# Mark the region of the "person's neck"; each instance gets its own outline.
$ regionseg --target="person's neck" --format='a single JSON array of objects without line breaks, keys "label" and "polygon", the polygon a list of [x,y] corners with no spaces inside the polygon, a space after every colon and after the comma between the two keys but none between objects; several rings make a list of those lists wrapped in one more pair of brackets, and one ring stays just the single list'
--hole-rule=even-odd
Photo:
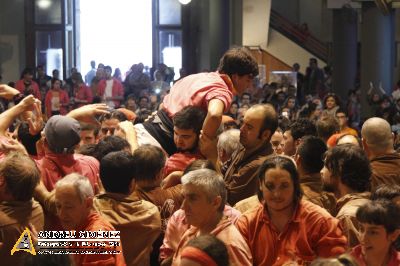
[{"label": "person's neck", "polygon": [[136,186],[142,189],[146,189],[158,187],[160,186],[159,182],[156,180],[136,180]]},{"label": "person's neck", "polygon": [[246,148],[245,151],[245,157],[246,157],[262,147],[264,144],[265,143],[262,143],[252,148]]},{"label": "person's neck", "polygon": [[386,255],[382,257],[380,256],[364,256],[364,260],[365,260],[367,266],[383,266],[388,265],[388,263],[390,259],[390,248],[388,252],[386,252]]},{"label": "person's neck", "polygon": [[272,222],[277,228],[280,231],[282,231],[288,223],[293,216],[293,214],[295,210],[295,206],[296,205],[292,204],[291,205],[282,210],[277,211],[266,208],[268,209],[268,213]]},{"label": "person's neck", "polygon": [[222,213],[218,213],[210,219],[207,223],[202,226],[199,226],[199,234],[202,235],[210,234],[216,227],[222,218],[223,214]]},{"label": "person's neck", "polygon": [[384,155],[391,154],[395,153],[395,150],[393,148],[389,148],[389,149],[382,151],[372,152],[374,151],[369,150],[368,154],[368,158],[371,162],[371,160]]},{"label": "person's neck", "polygon": [[334,193],[336,198],[339,199],[343,197],[348,194],[356,193],[357,192],[353,190],[347,186],[340,182],[339,182],[338,186],[335,190]]}]

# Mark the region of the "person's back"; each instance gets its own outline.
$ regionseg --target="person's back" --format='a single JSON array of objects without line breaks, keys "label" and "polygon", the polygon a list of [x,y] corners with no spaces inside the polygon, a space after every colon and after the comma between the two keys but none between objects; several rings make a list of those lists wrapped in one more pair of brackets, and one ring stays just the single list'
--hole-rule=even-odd
[{"label": "person's back", "polygon": [[128,152],[121,151],[108,154],[102,159],[100,167],[100,176],[106,192],[95,197],[93,202],[94,208],[114,226],[116,230],[120,231],[121,239],[125,260],[128,265],[150,265],[150,254],[153,243],[161,232],[161,221],[158,209],[155,205],[145,200],[141,200],[136,196],[131,194],[134,188],[133,169],[132,165],[133,157]]},{"label": "person's back", "polygon": [[320,172],[324,165],[323,158],[327,148],[324,142],[316,136],[307,136],[302,138],[302,140],[297,150],[296,164],[297,164],[300,180],[300,185],[304,194],[303,199],[307,200],[319,206],[324,208],[333,215],[335,214],[336,206],[336,197],[331,193],[323,191],[323,185]]},{"label": "person's back", "polygon": [[370,161],[372,173],[371,178],[371,191],[374,191],[379,185],[386,184],[400,184],[400,155],[394,150],[393,143],[393,137],[390,125],[385,119],[374,117],[367,120],[364,124],[361,131],[363,147]]}]

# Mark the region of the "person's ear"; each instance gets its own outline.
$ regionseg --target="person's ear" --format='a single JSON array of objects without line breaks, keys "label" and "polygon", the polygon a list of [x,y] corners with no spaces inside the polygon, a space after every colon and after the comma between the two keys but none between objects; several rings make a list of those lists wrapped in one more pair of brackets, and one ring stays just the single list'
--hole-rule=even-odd
[{"label": "person's ear", "polygon": [[272,136],[271,131],[272,130],[267,129],[263,131],[261,137],[262,135],[262,139],[266,140],[270,140]]},{"label": "person's ear", "polygon": [[213,206],[217,211],[221,205],[222,201],[222,200],[221,196],[217,196],[213,201]]},{"label": "person's ear", "polygon": [[393,242],[397,240],[400,235],[400,229],[396,229],[396,230],[388,235],[390,241]]},{"label": "person's ear", "polygon": [[6,184],[5,180],[3,176],[0,176],[0,187],[4,186]]},{"label": "person's ear", "polygon": [[129,194],[131,194],[135,191],[136,183],[135,179],[132,179],[129,185]]},{"label": "person's ear", "polygon": [[89,197],[85,200],[85,204],[88,209],[89,209],[93,207],[93,197]]}]

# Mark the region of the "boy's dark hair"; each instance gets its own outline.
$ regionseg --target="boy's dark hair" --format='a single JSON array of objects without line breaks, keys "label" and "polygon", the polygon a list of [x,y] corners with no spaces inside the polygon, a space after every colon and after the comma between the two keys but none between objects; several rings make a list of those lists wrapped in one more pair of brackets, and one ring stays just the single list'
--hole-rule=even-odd
[{"label": "boy's dark hair", "polygon": [[326,115],[317,121],[316,126],[318,137],[319,137],[326,141],[328,140],[330,136],[331,136],[339,131],[339,124],[336,118],[330,115]]},{"label": "boy's dark hair", "polygon": [[134,178],[139,181],[142,180],[155,180],[162,169],[165,167],[166,157],[161,148],[151,145],[142,145],[135,150],[133,154]]},{"label": "boy's dark hair", "polygon": [[388,200],[379,199],[381,200],[371,201],[359,207],[356,213],[356,217],[358,221],[362,223],[366,223],[376,225],[381,225],[385,227],[387,233],[391,233],[398,229],[399,229],[400,217],[400,207]]},{"label": "boy's dark hair", "polygon": [[371,196],[371,200],[376,200],[383,199],[392,200],[395,198],[400,196],[400,185],[392,184],[385,184],[381,185],[373,192]]},{"label": "boy's dark hair", "polygon": [[310,120],[306,118],[300,118],[290,124],[289,129],[293,138],[293,140],[297,140],[305,136],[316,136],[316,127],[314,123]]},{"label": "boy's dark hair", "polygon": [[36,142],[40,140],[42,134],[38,133],[38,134],[34,136],[29,133],[29,126],[27,122],[21,122],[17,130],[18,138],[24,146],[26,149],[29,155],[31,155],[36,156],[37,154],[36,146]]},{"label": "boy's dark hair", "polygon": [[96,146],[94,153],[94,157],[100,162],[104,156],[111,152],[120,151],[127,149],[130,149],[130,145],[127,140],[124,139],[120,137],[112,135],[113,136],[107,136],[101,140],[99,142]]},{"label": "boy's dark hair", "polygon": [[173,123],[177,128],[186,130],[191,129],[198,135],[199,135],[202,128],[205,117],[205,112],[201,109],[197,107],[193,106],[186,106],[181,110],[174,115],[173,119]]},{"label": "boy's dark hair", "polygon": [[323,159],[324,155],[327,150],[327,146],[320,138],[313,136],[305,136],[302,140],[298,148],[297,152],[301,159],[301,164],[304,170],[308,173],[319,173],[323,167],[324,163]]},{"label": "boy's dark hair", "polygon": [[116,193],[127,194],[130,192],[129,187],[133,178],[134,169],[133,156],[129,153],[125,151],[119,151],[115,152],[111,152],[104,156],[100,163],[100,178],[104,187],[107,192]]},{"label": "boy's dark hair", "polygon": [[371,170],[370,163],[365,153],[361,148],[356,146],[352,144],[345,144],[336,146],[326,152],[325,165],[331,173],[333,177],[340,178],[341,182],[350,188],[355,191],[360,192],[368,191],[370,187],[370,182]]},{"label": "boy's dark hair", "polygon": [[100,117],[99,121],[100,123],[104,121],[104,120],[115,119],[119,120],[121,122],[126,121],[127,119],[126,115],[120,111],[116,110],[112,110],[111,112],[104,114]]},{"label": "boy's dark hair", "polygon": [[259,74],[258,65],[256,61],[247,48],[239,47],[235,47],[237,48],[232,48],[227,51],[220,60],[218,68],[218,72],[232,76],[234,73],[240,76],[247,75],[251,75],[253,78]]}]

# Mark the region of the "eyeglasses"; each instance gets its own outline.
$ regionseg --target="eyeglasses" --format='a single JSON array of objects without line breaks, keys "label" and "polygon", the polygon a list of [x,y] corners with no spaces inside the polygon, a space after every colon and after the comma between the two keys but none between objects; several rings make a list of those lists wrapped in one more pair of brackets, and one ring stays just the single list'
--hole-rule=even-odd
[{"label": "eyeglasses", "polygon": [[116,128],[101,128],[102,133],[105,135],[106,135],[108,131],[112,134],[110,135],[114,135],[115,129]]}]

